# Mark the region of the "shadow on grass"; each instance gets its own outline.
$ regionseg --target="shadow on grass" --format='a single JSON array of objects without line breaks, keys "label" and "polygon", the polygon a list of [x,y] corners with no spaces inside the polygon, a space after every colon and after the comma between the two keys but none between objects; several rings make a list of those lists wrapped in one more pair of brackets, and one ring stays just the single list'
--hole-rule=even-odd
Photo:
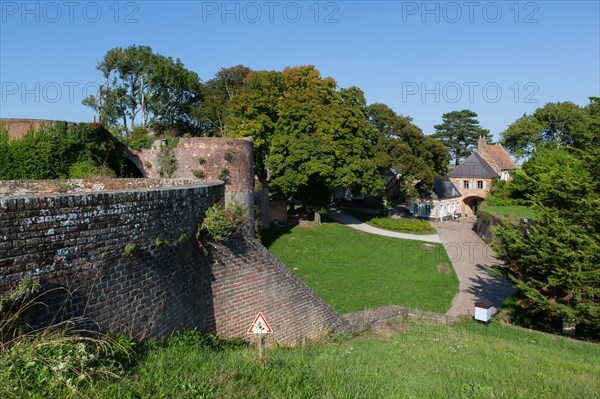
[{"label": "shadow on grass", "polygon": [[293,225],[286,225],[278,227],[272,227],[268,229],[263,229],[261,239],[263,245],[268,248],[277,240],[281,237],[287,234],[291,234],[291,230],[296,226]]}]

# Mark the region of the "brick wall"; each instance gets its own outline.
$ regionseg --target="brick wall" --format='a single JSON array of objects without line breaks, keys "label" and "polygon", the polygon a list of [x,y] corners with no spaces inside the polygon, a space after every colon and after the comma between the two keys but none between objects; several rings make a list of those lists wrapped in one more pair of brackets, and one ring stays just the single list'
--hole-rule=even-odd
[{"label": "brick wall", "polygon": [[[249,210],[249,217],[253,221],[254,191],[253,144],[252,139],[236,139],[191,137],[193,138],[180,138],[175,148],[171,149],[166,148],[166,141],[156,140],[151,148],[138,151],[131,150],[136,165],[143,168],[142,172],[145,177],[156,178],[161,177],[160,173],[165,171],[164,159],[171,154],[176,160],[176,165],[171,177],[175,178],[198,179],[221,179],[225,169],[227,176],[225,190],[225,202],[237,201]],[[202,178],[196,177],[201,172]]]},{"label": "brick wall", "polygon": [[42,125],[50,125],[58,122],[54,120],[30,119],[8,118],[0,118],[0,128],[4,128],[8,130],[9,137],[11,138],[18,139],[24,136],[30,129],[37,130]]},{"label": "brick wall", "polygon": [[[41,324],[48,323],[58,314],[58,319],[84,315],[97,322],[101,328],[138,337],[162,337],[181,327],[197,327],[216,331],[223,337],[246,336],[245,332],[256,314],[261,310],[276,332],[270,339],[289,346],[318,337],[330,331],[343,331],[346,325],[336,313],[258,243],[249,237],[238,237],[219,250],[206,253],[199,249],[193,235],[207,208],[224,197],[224,185],[220,182],[206,182],[186,180],[108,179],[109,180],[33,182],[0,182],[0,220],[0,294],[13,286],[26,275],[40,276],[46,289],[54,289],[43,300],[49,307],[41,307],[36,320]],[[135,253],[129,257],[124,248],[128,243],[135,244]]]}]

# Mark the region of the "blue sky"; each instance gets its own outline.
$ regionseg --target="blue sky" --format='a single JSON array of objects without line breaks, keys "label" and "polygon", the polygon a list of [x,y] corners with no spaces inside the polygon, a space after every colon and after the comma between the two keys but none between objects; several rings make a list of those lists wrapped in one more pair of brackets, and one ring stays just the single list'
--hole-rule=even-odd
[{"label": "blue sky", "polygon": [[600,96],[600,2],[594,1],[309,1],[72,1],[27,2],[1,0],[0,5],[0,118],[15,117],[91,121],[94,113],[80,103],[86,92],[93,92],[102,79],[95,66],[107,51],[117,46],[148,45],[156,52],[179,59],[206,82],[221,68],[241,64],[257,69],[280,70],[287,66],[313,64],[326,76],[333,76],[341,87],[358,86],[363,90],[369,103],[383,102],[401,114],[410,116],[426,133],[431,133],[445,112],[467,108],[478,113],[481,124],[496,136],[523,113],[529,113],[548,102],[569,101],[585,106],[588,96]]}]

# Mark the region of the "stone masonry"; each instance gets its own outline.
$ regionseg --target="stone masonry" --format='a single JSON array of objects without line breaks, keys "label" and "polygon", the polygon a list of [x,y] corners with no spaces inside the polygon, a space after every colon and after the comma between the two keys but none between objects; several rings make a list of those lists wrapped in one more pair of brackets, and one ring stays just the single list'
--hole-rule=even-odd
[{"label": "stone masonry", "polygon": [[215,331],[222,337],[247,337],[246,332],[256,314],[261,310],[275,331],[268,341],[288,345],[294,345],[332,332],[345,330],[347,323],[252,237],[238,236],[218,250],[202,251],[195,239],[195,232],[207,208],[223,199],[225,188],[223,182],[176,179],[96,179],[90,181],[0,182],[0,293],[12,288],[26,275],[38,276],[49,291],[42,301],[48,306],[40,307],[35,320],[39,325],[75,317],[86,317],[102,329],[139,338],[167,336],[178,329],[195,327]]}]

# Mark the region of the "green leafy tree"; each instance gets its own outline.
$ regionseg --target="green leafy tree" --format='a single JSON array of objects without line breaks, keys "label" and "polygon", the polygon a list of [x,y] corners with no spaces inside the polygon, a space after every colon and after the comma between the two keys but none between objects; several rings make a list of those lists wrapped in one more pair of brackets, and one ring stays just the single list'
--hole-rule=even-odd
[{"label": "green leafy tree", "polygon": [[525,114],[510,125],[507,130],[501,133],[501,142],[512,154],[518,157],[530,156],[537,148],[546,144],[551,144],[557,147],[565,146],[582,149],[600,145],[600,125],[599,98],[590,96],[590,105],[586,107],[581,107],[571,102],[549,103],[538,109],[531,115]]},{"label": "green leafy tree", "polygon": [[[154,53],[149,46],[131,46],[125,49],[119,47],[109,50],[102,60],[98,63],[97,68],[102,74],[105,80],[96,95],[91,95],[83,100],[83,104],[95,110],[100,118],[100,122],[108,126],[120,126],[120,130],[126,131],[134,127],[136,118],[140,117],[151,126],[161,130],[171,128],[181,132],[193,128],[193,122],[190,117],[191,111],[201,100],[201,84],[197,74],[186,69],[180,61]],[[142,92],[144,93],[146,110],[142,116]]]},{"label": "green leafy tree", "polygon": [[226,135],[225,131],[228,103],[244,88],[246,80],[251,71],[250,69],[242,65],[238,65],[230,68],[223,68],[216,74],[214,78],[205,83],[202,90],[203,96],[203,102],[193,109],[193,116],[198,122],[201,128],[202,135],[207,136],[216,136],[221,137]]},{"label": "green leafy tree", "polygon": [[385,104],[375,103],[367,107],[367,114],[369,122],[380,132],[374,145],[375,161],[380,170],[385,171],[391,168],[396,171],[398,180],[406,195],[416,195],[414,182],[419,180],[421,188],[428,191],[433,187],[433,182],[436,176],[442,176],[446,173],[449,160],[449,154],[447,149],[440,141],[424,135],[418,127],[414,125],[409,117],[398,115]]},{"label": "green leafy tree", "polygon": [[255,154],[255,173],[261,179],[266,180],[268,176],[266,164],[272,139],[276,133],[277,123],[279,119],[278,106],[284,92],[284,79],[281,73],[273,71],[252,71],[248,76],[244,86],[227,104],[226,135],[230,137],[253,137]]},{"label": "green leafy tree", "polygon": [[518,226],[504,224],[496,230],[497,241],[493,246],[509,268],[511,277],[521,291],[523,297],[518,303],[519,310],[530,320],[530,325],[551,330],[560,330],[563,322],[571,320],[576,322],[578,334],[599,338],[600,334],[600,249],[600,192],[596,176],[599,154],[597,148],[586,151],[571,148],[547,146],[538,149],[507,185],[514,198],[523,198],[539,210],[534,224]]},{"label": "green leafy tree", "polygon": [[461,160],[469,156],[476,147],[479,137],[483,135],[490,142],[492,138],[490,132],[480,126],[475,112],[468,110],[462,110],[460,111],[453,111],[442,115],[442,123],[434,126],[436,133],[431,136],[438,139],[444,143],[449,149],[456,166],[460,164]]},{"label": "green leafy tree", "polygon": [[[357,87],[338,91],[336,82],[331,78],[322,78],[319,71],[311,65],[285,69],[282,73],[284,80],[285,90],[278,103],[278,118],[266,163],[270,173],[270,187],[274,193],[283,196],[293,195],[307,202],[317,210],[326,203],[328,190],[334,187],[348,187],[355,193],[374,193],[383,190],[383,182],[378,173],[373,157],[371,143],[377,138],[377,131],[366,119],[366,102],[363,94]],[[318,219],[318,211],[314,216]]]}]

